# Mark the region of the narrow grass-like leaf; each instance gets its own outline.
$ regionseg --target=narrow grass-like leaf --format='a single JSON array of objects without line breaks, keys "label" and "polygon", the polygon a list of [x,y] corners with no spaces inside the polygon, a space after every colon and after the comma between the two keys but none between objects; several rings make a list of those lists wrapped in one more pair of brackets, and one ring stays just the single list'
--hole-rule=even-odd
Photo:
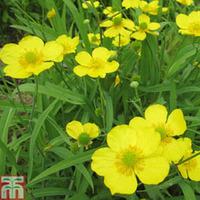
[{"label": "narrow grass-like leaf", "polygon": [[12,163],[15,163],[15,159],[14,157],[7,147],[8,137],[9,132],[9,128],[10,126],[15,113],[15,109],[11,108],[7,108],[3,110],[3,114],[1,115],[0,124],[0,131],[1,129],[0,136],[0,144],[1,142],[0,149],[0,175],[1,175],[5,174],[6,164],[6,157],[7,155],[8,159],[12,161]]},{"label": "narrow grass-like leaf", "polygon": [[33,168],[34,152],[36,145],[36,141],[39,135],[41,129],[44,124],[44,122],[47,118],[49,114],[52,110],[58,101],[56,100],[54,100],[53,103],[51,103],[47,109],[41,114],[36,122],[31,136],[29,152],[29,162],[28,179],[30,180],[32,176]]},{"label": "narrow grass-like leaf", "polygon": [[43,178],[52,174],[59,171],[70,167],[75,165],[80,164],[87,161],[91,159],[91,156],[94,151],[95,150],[93,150],[79,154],[77,154],[70,158],[59,162],[56,164],[52,166],[46,170],[44,171],[36,177],[31,181],[29,182],[32,184],[37,181],[38,181]]}]

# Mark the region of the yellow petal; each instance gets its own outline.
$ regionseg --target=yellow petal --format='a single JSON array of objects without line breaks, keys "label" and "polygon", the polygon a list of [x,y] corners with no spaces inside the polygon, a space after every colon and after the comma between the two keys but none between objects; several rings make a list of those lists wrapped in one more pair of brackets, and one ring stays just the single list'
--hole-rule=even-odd
[{"label": "yellow petal", "polygon": [[150,22],[150,17],[144,14],[141,14],[139,17],[139,24],[146,23],[148,25]]},{"label": "yellow petal", "polygon": [[36,51],[40,52],[44,46],[44,42],[38,37],[34,36],[28,36],[24,37],[21,41],[20,39],[19,46],[21,47],[27,51],[31,51],[38,50]]},{"label": "yellow petal", "polygon": [[106,37],[110,37],[110,38],[118,36],[119,34],[122,35],[130,35],[131,33],[131,32],[127,30],[122,26],[115,26],[108,28],[104,33],[104,34]]},{"label": "yellow petal", "polygon": [[156,105],[152,105],[148,107],[145,111],[145,116],[146,120],[155,125],[165,124],[164,123],[166,122],[167,116],[167,110],[165,106],[158,104],[154,104]]},{"label": "yellow petal", "polygon": [[27,72],[25,69],[25,68],[22,67],[17,65],[9,65],[5,67],[4,70],[4,71],[7,77],[8,76],[14,78],[22,79],[30,77],[32,74],[31,72]]},{"label": "yellow petal", "polygon": [[35,67],[27,67],[26,71],[31,72],[36,75],[38,75],[42,72],[52,67],[54,64],[53,62],[44,62],[42,63],[37,65],[37,67],[33,66]]},{"label": "yellow petal", "polygon": [[156,129],[149,127],[144,127],[140,129],[136,129],[137,139],[137,145],[136,143],[137,148],[141,151],[141,155],[144,156],[148,156],[153,154],[157,149],[160,143],[161,139],[161,137],[159,133],[154,130]]},{"label": "yellow petal", "polygon": [[136,191],[137,187],[137,181],[134,173],[128,176],[120,173],[118,171],[116,168],[112,168],[108,170],[109,174],[106,175],[104,179],[104,181],[105,185],[109,188],[112,194],[113,195],[117,193],[120,194],[132,194]]},{"label": "yellow petal", "polygon": [[61,62],[63,59],[63,48],[60,44],[55,41],[49,41],[51,42],[47,42],[44,47],[43,50],[44,60],[46,61],[50,61]]},{"label": "yellow petal", "polygon": [[4,45],[0,52],[0,59],[1,59],[3,63],[8,64],[16,64],[18,63],[20,58],[23,54],[24,53],[23,49],[19,47],[19,45],[12,43]]},{"label": "yellow petal", "polygon": [[200,155],[195,156],[195,157],[191,158],[192,156],[193,156],[200,152],[198,151],[197,151],[192,154],[191,154],[184,158],[184,159],[188,159],[189,160],[183,163],[179,165],[178,164],[178,168],[181,174],[184,178],[188,178],[188,176],[191,180],[196,181],[200,181]]},{"label": "yellow petal", "polygon": [[149,30],[158,30],[160,28],[160,24],[158,23],[153,22],[149,24],[148,27]]},{"label": "yellow petal", "polygon": [[138,8],[140,3],[140,0],[123,0],[122,5],[124,7],[127,9],[130,8]]},{"label": "yellow petal", "polygon": [[132,35],[131,33],[131,37],[137,40],[141,40],[141,41],[145,39],[146,37],[146,33],[142,31],[138,31],[134,32]]},{"label": "yellow petal", "polygon": [[169,134],[170,136],[174,136],[181,135],[185,132],[187,128],[183,113],[181,109],[175,109],[169,116],[167,122],[167,124],[166,124],[170,131]]},{"label": "yellow petal", "polygon": [[77,36],[73,38],[66,36],[68,35],[62,34],[64,35],[60,35],[56,40],[57,42],[63,46],[64,50],[64,54],[76,53],[75,52],[77,47],[79,43],[79,37]]},{"label": "yellow petal", "polygon": [[[200,155],[199,155],[194,158],[190,160],[190,164],[191,166],[192,167],[188,168],[188,175],[191,180],[196,181],[200,181]],[[195,152],[193,155],[197,153],[198,153],[200,152]]]},{"label": "yellow petal", "polygon": [[137,138],[135,130],[126,125],[120,125],[115,127],[108,133],[107,138],[107,143],[110,148],[115,151],[120,151],[121,149],[125,149],[129,147],[130,146],[134,146],[136,144],[137,140]]},{"label": "yellow petal", "polygon": [[95,48],[92,53],[93,58],[99,58],[103,60],[108,60],[113,54],[113,52],[108,50],[107,48],[101,47],[97,47],[99,48]]},{"label": "yellow petal", "polygon": [[129,122],[129,126],[130,126],[136,129],[149,128],[153,127],[152,126],[152,124],[148,122],[148,121],[141,117],[135,117]]},{"label": "yellow petal", "polygon": [[90,66],[91,57],[89,53],[85,51],[81,51],[83,52],[78,53],[75,58],[76,61],[81,65],[86,66]]},{"label": "yellow petal", "polygon": [[130,30],[134,30],[135,25],[133,21],[129,19],[123,19],[122,22],[123,26]]},{"label": "yellow petal", "polygon": [[111,61],[113,62],[107,62],[105,67],[106,69],[106,73],[111,73],[116,71],[119,67],[119,63],[115,61]]},{"label": "yellow petal", "polygon": [[182,165],[178,165],[178,169],[181,174],[183,177],[183,178],[187,179],[188,178],[187,167],[186,169],[185,165],[181,164]]},{"label": "yellow petal", "polygon": [[79,121],[75,121],[75,120],[71,122],[69,122],[66,126],[66,131],[68,134],[70,136],[75,139],[79,139],[77,138],[81,135],[80,134],[84,132],[83,126]]},{"label": "yellow petal", "polygon": [[189,17],[187,15],[183,14],[179,14],[176,18],[176,23],[179,27],[183,29],[187,29],[190,24]]},{"label": "yellow petal", "polygon": [[99,133],[99,128],[96,124],[92,123],[87,123],[83,125],[84,132],[86,133],[91,137],[89,138],[94,138],[98,137]]},{"label": "yellow petal", "polygon": [[168,138],[163,139],[161,143],[162,151],[162,155],[170,162],[178,163],[186,154],[191,153],[192,149],[191,148],[191,140],[187,138],[183,139],[182,138],[178,139],[178,140],[171,137],[166,137]]},{"label": "yellow petal", "polygon": [[84,66],[79,65],[75,67],[74,66],[73,72],[77,75],[81,77],[82,77],[88,74],[88,72],[89,68]]},{"label": "yellow petal", "polygon": [[169,172],[169,164],[165,158],[157,156],[158,157],[151,157],[143,159],[140,160],[137,164],[135,170],[136,175],[137,175],[142,183],[147,184],[158,184],[164,180],[167,176]]},{"label": "yellow petal", "polygon": [[116,155],[115,153],[108,148],[101,148],[97,150],[96,150],[92,156],[92,161],[91,166],[92,170],[98,174],[98,175],[103,176],[107,174],[109,174],[108,169],[111,169],[115,167]]},{"label": "yellow petal", "polygon": [[111,20],[107,20],[103,22],[100,24],[100,27],[110,27],[114,24],[113,23]]}]

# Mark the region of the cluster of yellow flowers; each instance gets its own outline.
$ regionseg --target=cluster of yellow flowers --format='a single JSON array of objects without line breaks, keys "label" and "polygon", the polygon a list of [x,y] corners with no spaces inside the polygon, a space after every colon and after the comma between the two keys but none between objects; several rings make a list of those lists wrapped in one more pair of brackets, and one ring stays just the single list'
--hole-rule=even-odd
[{"label": "cluster of yellow flowers", "polygon": [[[113,10],[113,8],[109,6],[104,9],[103,12],[107,17],[104,21],[100,23],[100,27],[105,28],[103,35],[99,33],[88,33],[88,39],[95,47],[91,56],[88,52],[84,51],[79,52],[75,57],[78,65],[74,67],[73,72],[80,77],[88,75],[93,78],[102,77],[100,78],[105,78],[106,74],[114,72],[119,68],[119,62],[110,60],[115,58],[116,53],[104,47],[99,47],[104,36],[112,39],[112,44],[117,47],[125,46],[131,43],[131,39],[141,40],[139,41],[145,40],[148,34],[159,35],[160,24],[156,22],[151,22],[150,18],[147,14],[152,15],[156,15],[160,12],[165,12],[169,9],[165,7],[160,7],[158,0],[154,0],[148,3],[148,2],[140,0],[122,0],[122,6],[126,9],[140,9],[141,11],[134,21],[124,17],[120,11]],[[33,75],[37,75],[53,66],[56,62],[62,62],[65,55],[67,54],[76,53],[77,46],[79,45],[79,36],[72,38],[66,35],[62,35],[53,41],[49,41],[45,43],[39,38],[35,36],[26,36],[17,44],[11,43],[4,46],[0,52],[0,60],[6,65],[4,71],[6,75],[15,78],[26,78]],[[189,15],[179,14],[176,19],[176,23],[180,29],[179,32],[183,34],[195,36],[200,36],[200,11],[192,11]],[[91,7],[97,8],[101,5],[99,1],[85,1],[82,5],[84,9],[89,9]],[[56,12],[53,7],[47,14],[47,18],[50,19],[56,16]],[[184,5],[189,5],[193,4],[193,0],[178,0],[176,1]]]},{"label": "cluster of yellow flowers", "polygon": [[[183,113],[180,109],[174,109],[168,116],[168,112],[165,106],[158,104],[149,106],[145,111],[144,117],[134,117],[128,124],[119,125],[111,129],[107,136],[107,141],[108,147],[104,147],[96,150],[92,157],[92,162],[91,166],[93,171],[99,175],[104,177],[104,184],[110,189],[112,194],[118,193],[123,194],[131,194],[135,192],[137,188],[136,175],[142,184],[158,184],[164,180],[168,176],[171,164],[176,166],[183,177],[196,181],[200,181],[200,157],[199,152],[192,150],[192,144],[191,139],[179,136],[184,134],[187,128]],[[72,121],[66,125],[66,132],[73,138],[77,140],[79,145],[87,146],[91,144],[91,140],[99,136],[99,127],[96,125],[91,123],[87,123],[83,125],[77,121]]]},{"label": "cluster of yellow flowers", "polygon": [[19,79],[27,78],[33,75],[37,75],[46,70],[50,68],[57,62],[62,62],[64,55],[69,54],[75,52],[76,47],[79,43],[79,37],[71,38],[64,35],[60,35],[55,41],[51,41],[44,43],[39,37],[33,36],[27,36],[20,40],[18,44],[11,43],[4,46],[0,52],[0,60],[7,65],[4,69],[5,75],[15,78],[21,78]]}]

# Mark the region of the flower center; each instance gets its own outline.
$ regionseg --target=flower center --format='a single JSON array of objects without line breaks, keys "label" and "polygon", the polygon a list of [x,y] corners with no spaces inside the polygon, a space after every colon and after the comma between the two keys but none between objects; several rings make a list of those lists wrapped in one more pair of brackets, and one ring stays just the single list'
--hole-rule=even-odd
[{"label": "flower center", "polygon": [[116,159],[116,160],[115,164],[119,172],[124,175],[129,176],[133,174],[134,172],[134,168],[137,167],[138,162],[142,155],[142,151],[136,147],[135,146],[133,147],[131,146],[121,152],[117,154]]},{"label": "flower center", "polygon": [[114,26],[115,24],[116,26],[121,24],[122,20],[122,17],[120,16],[116,17],[113,19]]},{"label": "flower center", "polygon": [[92,36],[91,41],[94,42],[98,42],[98,38],[96,36]]},{"label": "flower center", "polygon": [[142,30],[146,30],[148,26],[148,24],[144,22],[143,22],[139,25]]},{"label": "flower center", "polygon": [[84,146],[89,144],[90,142],[90,138],[88,134],[86,133],[81,133],[78,139],[79,144]]},{"label": "flower center", "polygon": [[159,134],[160,132],[161,140],[165,138],[166,138],[167,134],[167,131],[164,125],[163,125],[156,127],[156,130]]},{"label": "flower center", "polygon": [[25,59],[28,63],[33,64],[35,64],[37,60],[37,55],[33,52],[27,52],[25,55]]},{"label": "flower center", "polygon": [[136,161],[136,156],[133,152],[129,152],[129,150],[127,153],[126,151],[122,157],[122,160],[123,164],[127,166],[128,167],[133,167]]},{"label": "flower center", "polygon": [[96,69],[101,67],[102,65],[102,60],[98,58],[93,58],[91,62],[91,66],[92,68],[96,68]]}]

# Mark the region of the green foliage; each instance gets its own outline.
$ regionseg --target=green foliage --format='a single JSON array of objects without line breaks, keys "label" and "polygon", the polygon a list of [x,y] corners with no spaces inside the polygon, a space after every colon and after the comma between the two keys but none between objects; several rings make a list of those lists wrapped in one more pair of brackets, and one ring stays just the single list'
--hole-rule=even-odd
[{"label": "green foliage", "polygon": [[[182,109],[186,117],[188,128],[186,135],[193,140],[195,150],[200,150],[200,134],[199,130],[200,124],[200,71],[199,67],[200,57],[199,44],[200,40],[189,37],[180,36],[174,22],[174,18],[177,13],[173,10],[175,5],[170,1],[170,11],[165,17],[161,16],[160,21],[164,18],[159,40],[154,36],[149,36],[144,42],[134,42],[125,47],[115,48],[118,52],[117,60],[120,64],[119,74],[121,78],[121,84],[114,88],[115,75],[111,74],[103,80],[98,80],[87,77],[80,78],[71,73],[75,65],[74,60],[69,56],[63,63],[40,75],[37,79],[31,78],[27,80],[14,80],[1,76],[0,94],[0,175],[11,174],[18,174],[27,176],[27,200],[31,199],[46,200],[54,199],[75,200],[122,200],[138,200],[143,198],[155,200],[191,200],[200,199],[200,183],[182,179],[176,170],[172,170],[169,177],[162,183],[157,186],[140,185],[135,195],[118,195],[112,196],[108,190],[103,184],[103,180],[95,175],[91,170],[90,163],[92,153],[98,148],[105,146],[106,135],[113,126],[128,122],[134,116],[143,115],[143,112],[148,105],[154,103],[163,103],[171,110],[177,107]],[[61,1],[51,0],[2,0],[0,4],[1,11],[0,17],[2,29],[0,33],[2,45],[8,41],[17,41],[20,36],[28,34],[37,35],[46,41],[51,40],[64,33],[73,36],[78,32],[85,47],[79,45],[79,49],[86,49],[90,52],[92,48],[87,36],[88,32],[97,30],[101,31],[98,19],[103,19],[94,8],[89,15],[81,6],[81,0],[65,0]],[[101,136],[86,150],[79,148],[76,152],[72,151],[73,143],[65,132],[66,123],[75,119],[84,122],[93,122],[101,126]],[[50,21],[45,17],[50,8],[55,8],[56,16]],[[121,10],[121,1],[115,0],[111,2],[116,9]],[[106,39],[102,41],[104,46],[111,47],[110,41]],[[133,81],[137,81],[139,86],[134,88],[130,86]],[[108,5],[108,1],[101,1],[103,6]],[[10,25],[13,32],[8,32]],[[89,20],[89,24],[85,22],[85,18]],[[185,10],[179,6],[180,11]],[[195,7],[197,11],[200,6]]]}]

